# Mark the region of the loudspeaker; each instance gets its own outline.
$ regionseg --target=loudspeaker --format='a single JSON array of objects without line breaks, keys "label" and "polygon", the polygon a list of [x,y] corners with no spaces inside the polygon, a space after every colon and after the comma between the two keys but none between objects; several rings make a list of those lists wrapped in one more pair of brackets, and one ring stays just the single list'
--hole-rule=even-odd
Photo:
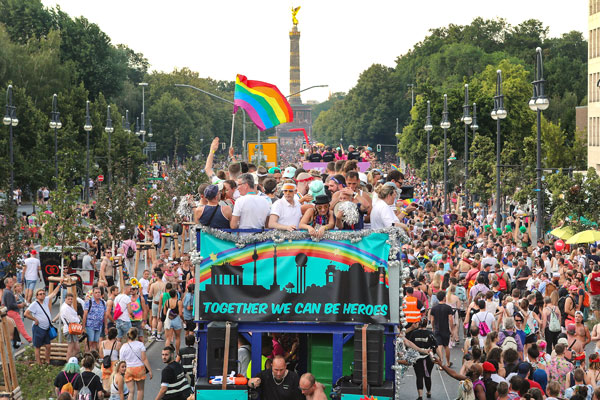
[{"label": "loudspeaker", "polygon": [[405,200],[414,198],[414,186],[402,186],[401,188],[401,192],[400,199]]},{"label": "loudspeaker", "polygon": [[[367,344],[366,348],[367,356],[367,381],[369,385],[376,386],[382,386],[384,379],[384,327],[380,325],[368,325],[367,332]],[[362,325],[355,326],[354,337],[354,362],[353,377],[352,381],[357,384],[362,384]]]},{"label": "loudspeaker", "polygon": [[[226,322],[218,321],[213,321],[207,325],[207,376],[218,376],[222,375],[225,349],[225,340]],[[237,371],[238,367],[237,362],[237,323],[231,321],[230,326],[230,331],[229,352],[228,373],[233,370]]]}]

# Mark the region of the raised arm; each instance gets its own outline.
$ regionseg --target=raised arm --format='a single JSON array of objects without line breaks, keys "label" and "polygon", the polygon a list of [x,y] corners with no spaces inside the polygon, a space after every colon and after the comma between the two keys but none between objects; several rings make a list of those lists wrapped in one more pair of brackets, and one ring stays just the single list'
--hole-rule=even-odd
[{"label": "raised arm", "polygon": [[215,175],[213,170],[212,167],[213,165],[214,155],[219,145],[219,138],[215,137],[211,143],[210,150],[208,156],[206,160],[205,168],[205,172],[209,179],[211,178]]}]

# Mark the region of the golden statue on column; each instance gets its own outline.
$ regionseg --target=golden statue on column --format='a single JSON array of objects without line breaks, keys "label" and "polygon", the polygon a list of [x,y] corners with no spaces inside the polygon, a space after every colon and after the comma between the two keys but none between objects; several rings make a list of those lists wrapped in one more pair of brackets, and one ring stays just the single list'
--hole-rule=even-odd
[{"label": "golden statue on column", "polygon": [[298,25],[298,21],[296,17],[296,16],[299,11],[301,7],[299,6],[297,7],[292,7],[291,12],[292,10],[292,13],[293,25],[296,26]]}]

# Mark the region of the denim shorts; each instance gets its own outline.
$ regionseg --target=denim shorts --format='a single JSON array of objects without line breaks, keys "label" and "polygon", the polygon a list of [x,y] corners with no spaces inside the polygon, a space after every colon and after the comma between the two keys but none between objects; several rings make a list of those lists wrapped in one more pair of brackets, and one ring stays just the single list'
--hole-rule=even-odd
[{"label": "denim shorts", "polygon": [[101,332],[103,330],[99,329],[97,329],[87,328],[86,326],[85,330],[88,336],[88,342],[98,342],[100,338]]},{"label": "denim shorts", "polygon": [[129,330],[132,326],[131,321],[125,321],[118,319],[116,321],[116,326],[118,333],[117,337],[120,339],[121,338],[126,336]]},{"label": "denim shorts", "polygon": [[35,288],[37,281],[38,280],[27,280],[26,278],[25,283],[25,288],[33,291]]},{"label": "denim shorts", "polygon": [[66,342],[69,343],[78,343],[79,339],[79,335],[76,335],[65,333],[64,336]]},{"label": "denim shorts", "polygon": [[181,318],[178,315],[175,319],[171,319],[170,322],[170,329],[179,330],[181,330],[183,327]]},{"label": "denim shorts", "polygon": [[49,330],[45,330],[39,327],[38,325],[32,324],[32,330],[33,344],[34,348],[39,348],[45,345],[49,345],[51,341],[50,342]]}]

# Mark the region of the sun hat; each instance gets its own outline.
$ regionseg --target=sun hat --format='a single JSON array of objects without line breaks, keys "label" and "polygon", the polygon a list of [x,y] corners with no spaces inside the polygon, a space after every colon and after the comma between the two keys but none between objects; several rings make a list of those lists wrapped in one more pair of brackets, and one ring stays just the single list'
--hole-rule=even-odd
[{"label": "sun hat", "polygon": [[318,196],[325,195],[324,185],[322,181],[318,180],[317,180],[310,182],[309,189],[310,193],[313,197],[314,200]]}]

